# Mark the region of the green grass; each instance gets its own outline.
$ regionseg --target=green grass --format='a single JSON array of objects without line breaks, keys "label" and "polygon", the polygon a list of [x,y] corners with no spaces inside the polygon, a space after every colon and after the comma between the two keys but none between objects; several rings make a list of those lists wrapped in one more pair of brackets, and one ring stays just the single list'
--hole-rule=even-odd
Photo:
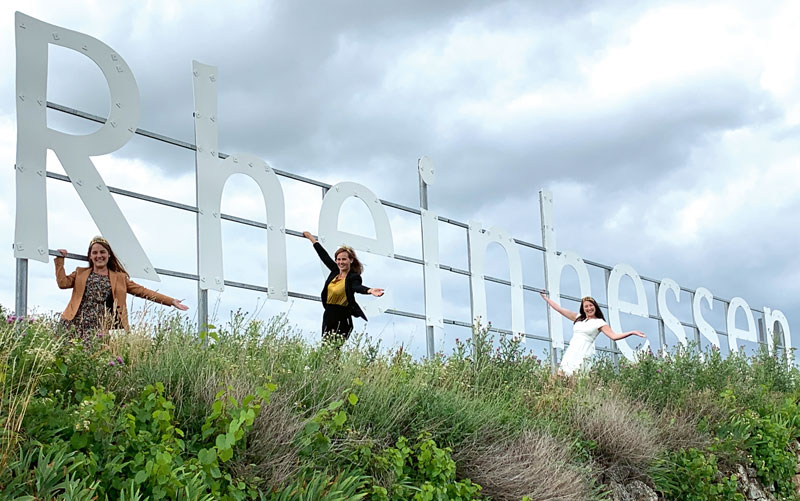
[{"label": "green grass", "polygon": [[[307,343],[283,316],[264,323],[236,311],[229,322],[202,338],[180,316],[166,317],[125,334],[93,338],[89,344],[62,339],[54,322],[46,319],[0,326],[0,423],[4,423],[0,446],[0,500],[23,496],[116,499],[405,499],[411,497],[465,499],[604,499],[608,494],[605,482],[642,480],[666,495],[730,496],[737,486],[729,479],[736,463],[754,466],[763,484],[772,485],[781,499],[793,499],[790,444],[800,437],[800,380],[797,369],[766,353],[724,359],[715,351],[703,355],[685,349],[616,368],[601,360],[578,378],[554,377],[547,363],[527,354],[511,339],[492,340],[487,330],[476,328],[473,339],[429,360],[416,360],[402,350],[385,352],[367,338],[352,339],[342,348]],[[699,464],[703,471],[691,476],[680,473]]]}]

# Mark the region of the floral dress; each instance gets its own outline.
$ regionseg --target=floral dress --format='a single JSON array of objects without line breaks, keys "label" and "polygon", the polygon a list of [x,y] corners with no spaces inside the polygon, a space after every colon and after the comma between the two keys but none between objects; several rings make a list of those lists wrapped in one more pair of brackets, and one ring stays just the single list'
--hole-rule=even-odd
[{"label": "floral dress", "polygon": [[100,275],[92,272],[87,279],[86,286],[80,305],[73,319],[65,322],[65,327],[73,329],[80,337],[85,338],[100,329],[105,330],[113,327],[113,320],[111,316],[111,310],[113,303],[111,285],[108,275]]}]

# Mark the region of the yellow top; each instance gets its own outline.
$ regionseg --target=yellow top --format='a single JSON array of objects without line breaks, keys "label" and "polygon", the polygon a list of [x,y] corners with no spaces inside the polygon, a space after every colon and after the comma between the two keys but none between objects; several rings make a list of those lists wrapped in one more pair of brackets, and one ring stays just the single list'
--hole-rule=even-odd
[{"label": "yellow top", "polygon": [[337,277],[330,282],[328,286],[327,303],[335,305],[348,306],[345,288],[345,280]]}]

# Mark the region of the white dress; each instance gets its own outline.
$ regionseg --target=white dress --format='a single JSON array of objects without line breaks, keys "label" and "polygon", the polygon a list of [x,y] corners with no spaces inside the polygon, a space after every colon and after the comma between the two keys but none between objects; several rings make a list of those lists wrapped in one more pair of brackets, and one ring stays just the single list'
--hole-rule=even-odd
[{"label": "white dress", "polygon": [[561,363],[560,368],[566,375],[570,375],[580,368],[584,365],[584,361],[593,356],[595,352],[595,347],[594,342],[600,330],[606,323],[603,319],[593,318],[574,323],[573,330],[573,335],[569,345],[563,356]]}]

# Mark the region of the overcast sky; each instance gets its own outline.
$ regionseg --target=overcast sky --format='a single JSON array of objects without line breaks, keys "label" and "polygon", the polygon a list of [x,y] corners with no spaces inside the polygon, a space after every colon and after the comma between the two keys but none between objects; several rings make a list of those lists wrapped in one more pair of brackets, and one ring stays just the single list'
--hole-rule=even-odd
[{"label": "overcast sky", "polygon": [[[345,180],[366,185],[380,198],[418,208],[417,158],[426,154],[436,165],[436,182],[429,190],[429,207],[441,216],[505,228],[518,239],[541,244],[538,190],[553,191],[558,248],[609,265],[628,263],[644,276],[673,279],[686,288],[706,287],[721,298],[742,297],[753,307],[783,310],[797,340],[800,330],[800,270],[797,220],[800,213],[800,35],[797,31],[798,2],[649,2],[631,7],[631,2],[227,2],[22,2],[3,3],[0,60],[6,66],[0,96],[0,152],[5,166],[0,183],[0,235],[5,235],[7,252],[0,255],[0,304],[13,308],[14,161],[16,148],[14,10],[97,38],[116,50],[132,68],[141,94],[141,128],[193,143],[191,60],[218,66],[220,151],[256,154],[274,167],[333,184]],[[194,153],[137,137],[116,153],[93,159],[107,184],[194,205]],[[196,273],[194,215],[119,197],[118,202],[155,266]],[[100,115],[109,113],[108,92],[101,73],[90,60],[68,49],[50,46],[48,100]],[[69,184],[48,179],[49,246],[83,254],[97,229]],[[310,339],[318,339],[321,305],[301,300],[265,303],[257,294],[231,289],[210,296],[219,323],[236,307],[262,318],[287,310],[290,321]],[[226,279],[266,284],[266,239],[262,231],[223,224]],[[390,289],[396,309],[423,313],[421,267],[366,255],[365,284]],[[288,228],[316,232],[322,190],[283,179]],[[405,344],[418,354],[424,353],[424,325],[383,314],[357,326],[389,345]],[[288,237],[289,290],[317,295],[324,278],[306,241]],[[70,293],[56,289],[51,263],[31,262],[29,305],[39,313],[63,310]],[[264,221],[264,206],[254,182],[237,175],[226,186],[222,211]],[[421,256],[418,218],[388,209],[397,254]],[[469,287],[464,276],[444,276],[445,318],[469,320]],[[442,263],[467,269],[465,231],[440,224]],[[508,288],[489,284],[489,318],[498,326],[510,327]],[[167,277],[161,283],[142,281],[143,285],[184,299],[196,313],[195,283]],[[544,308],[536,293],[525,292],[526,329],[537,336],[546,334]],[[523,269],[527,285],[544,288],[541,253],[522,249]],[[97,128],[50,110],[47,123],[53,128],[81,134]],[[372,229],[354,203],[345,205],[344,229],[368,234]],[[491,246],[489,273],[508,278],[503,251]],[[436,334],[438,347],[446,348],[467,331],[452,327]],[[625,324],[645,329],[653,344],[659,339],[656,325],[624,318]],[[603,272],[592,270],[592,294],[604,301]],[[682,320],[691,322],[689,293],[674,308]],[[725,331],[720,303],[707,316],[718,330]],[[51,153],[47,170],[64,172]],[[648,285],[649,308],[655,314],[654,287]],[[567,293],[579,295],[566,271]]]}]

